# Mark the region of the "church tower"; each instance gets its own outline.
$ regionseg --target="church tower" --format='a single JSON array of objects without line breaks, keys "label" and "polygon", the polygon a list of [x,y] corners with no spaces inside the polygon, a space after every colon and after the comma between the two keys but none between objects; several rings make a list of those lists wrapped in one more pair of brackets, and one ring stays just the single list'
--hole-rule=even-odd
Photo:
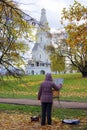
[{"label": "church tower", "polygon": [[42,48],[46,48],[44,47],[48,45],[51,44],[51,37],[50,30],[47,20],[46,14],[46,10],[44,9],[41,10],[40,24],[40,25],[37,30],[36,38],[36,42],[40,44],[41,47],[42,45]]},{"label": "church tower", "polygon": [[45,28],[49,28],[46,16],[46,10],[43,8],[41,11],[40,24]]},{"label": "church tower", "polygon": [[50,65],[50,61],[49,56],[47,52],[46,47],[49,45],[51,45],[51,35],[49,26],[47,20],[46,15],[46,11],[47,10],[43,9],[41,10],[40,25],[37,29],[36,38],[36,43],[35,43],[33,48],[32,51],[32,63],[30,60],[29,65],[27,71],[29,74],[44,74],[48,72],[51,72]]}]

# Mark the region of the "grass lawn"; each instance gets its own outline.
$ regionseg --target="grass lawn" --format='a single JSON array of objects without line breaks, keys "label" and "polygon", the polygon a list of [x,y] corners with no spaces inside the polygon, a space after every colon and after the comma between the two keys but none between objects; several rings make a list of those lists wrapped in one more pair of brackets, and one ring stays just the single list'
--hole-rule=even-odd
[{"label": "grass lawn", "polygon": [[[20,79],[16,79],[12,77],[7,78],[7,77],[2,78],[5,80],[1,81],[0,82],[0,97],[4,97],[21,98],[32,98],[36,99],[37,97],[37,95],[40,84],[44,79],[45,78],[44,75],[31,75],[29,76],[25,76]],[[63,87],[60,92],[60,100],[64,100],[77,101],[87,101],[87,78],[82,78],[81,74],[77,73],[78,74],[67,74],[53,75],[53,78],[64,78],[64,82]]]},{"label": "grass lawn", "polygon": [[[37,122],[31,122],[31,116],[36,116],[41,114],[41,110],[40,106],[36,106],[22,105],[3,104],[0,104],[0,126],[1,130],[11,130],[9,129],[20,130],[18,129],[23,130],[54,130],[52,129],[57,130],[87,130],[87,110],[83,110],[69,109],[63,109],[53,108],[52,115],[52,119],[53,125],[51,126],[46,125],[45,127],[41,127],[40,122],[41,121]],[[79,119],[80,121],[81,122],[77,125],[62,124],[62,119]]]}]

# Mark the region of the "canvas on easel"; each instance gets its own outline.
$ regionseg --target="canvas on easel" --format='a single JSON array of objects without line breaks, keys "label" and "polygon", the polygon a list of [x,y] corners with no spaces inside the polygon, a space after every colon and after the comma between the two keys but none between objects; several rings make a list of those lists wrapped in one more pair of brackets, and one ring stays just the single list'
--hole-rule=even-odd
[{"label": "canvas on easel", "polygon": [[63,86],[63,83],[64,79],[62,78],[54,78],[53,80],[56,85],[58,85],[62,84]]}]

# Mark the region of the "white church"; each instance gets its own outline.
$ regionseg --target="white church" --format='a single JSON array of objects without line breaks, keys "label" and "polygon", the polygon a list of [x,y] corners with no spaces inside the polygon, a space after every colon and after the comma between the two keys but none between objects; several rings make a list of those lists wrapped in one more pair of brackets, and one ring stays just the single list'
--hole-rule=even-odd
[{"label": "white church", "polygon": [[41,11],[40,24],[42,25],[37,28],[36,39],[36,43],[35,43],[33,48],[32,51],[32,59],[28,61],[28,64],[26,66],[26,74],[34,74],[32,75],[41,74],[51,73],[55,73],[57,72],[52,72],[50,67],[51,63],[50,60],[49,55],[46,50],[46,46],[51,45],[52,43],[52,33],[51,35],[50,30],[47,20],[46,15],[46,11],[47,10],[43,9]]}]

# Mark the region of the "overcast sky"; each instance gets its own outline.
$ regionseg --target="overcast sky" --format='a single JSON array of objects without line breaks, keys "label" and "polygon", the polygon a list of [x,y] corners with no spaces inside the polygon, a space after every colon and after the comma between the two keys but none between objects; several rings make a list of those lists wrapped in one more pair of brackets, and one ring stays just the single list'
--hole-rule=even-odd
[{"label": "overcast sky", "polygon": [[[67,8],[74,3],[74,0],[13,0],[15,1],[19,4],[20,8],[28,14],[31,15],[31,16],[39,21],[40,19],[41,13],[41,9],[44,8],[46,9],[46,14],[47,18],[50,28],[60,28],[62,27],[60,21],[61,16],[61,12],[64,7]],[[78,0],[78,2],[79,2],[87,7],[87,0]]]}]

